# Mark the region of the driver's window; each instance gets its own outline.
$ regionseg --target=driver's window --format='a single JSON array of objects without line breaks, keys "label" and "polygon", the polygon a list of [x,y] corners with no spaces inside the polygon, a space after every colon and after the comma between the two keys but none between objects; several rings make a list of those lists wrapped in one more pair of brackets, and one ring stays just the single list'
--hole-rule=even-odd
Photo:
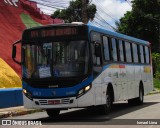
[{"label": "driver's window", "polygon": [[94,32],[92,32],[91,35],[91,40],[92,44],[91,42],[92,52],[92,57],[94,66],[101,66],[102,62],[101,49],[101,38],[100,33]]}]

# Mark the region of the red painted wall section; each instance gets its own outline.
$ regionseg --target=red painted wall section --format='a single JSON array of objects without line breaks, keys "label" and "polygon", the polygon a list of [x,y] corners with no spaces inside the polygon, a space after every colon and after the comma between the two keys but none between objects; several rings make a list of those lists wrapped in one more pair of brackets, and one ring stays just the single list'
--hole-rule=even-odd
[{"label": "red painted wall section", "polygon": [[[22,33],[25,28],[25,26],[22,21],[20,15],[23,13],[25,13],[31,16],[34,21],[39,22],[39,23],[44,25],[48,24],[52,24],[56,23],[56,24],[64,22],[62,20],[58,19],[53,20],[48,16],[42,13],[38,7],[37,9],[37,4],[34,2],[30,2],[26,0],[19,0],[18,4],[17,2],[18,7],[11,5],[7,3],[3,0],[0,0],[0,58],[1,58],[15,70],[20,77],[21,75],[21,66],[20,66],[13,61],[11,57],[12,51],[12,44],[17,40],[21,39]],[[18,51],[17,56],[17,58],[20,58],[20,51]]]}]

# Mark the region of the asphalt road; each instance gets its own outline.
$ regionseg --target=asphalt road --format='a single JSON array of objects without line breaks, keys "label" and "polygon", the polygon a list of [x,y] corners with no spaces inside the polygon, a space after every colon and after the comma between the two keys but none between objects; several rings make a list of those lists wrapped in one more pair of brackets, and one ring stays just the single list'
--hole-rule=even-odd
[{"label": "asphalt road", "polygon": [[[108,115],[100,115],[93,109],[71,109],[67,111],[62,111],[59,117],[58,117],[54,119],[48,117],[46,113],[47,112],[40,112],[17,117],[7,118],[8,119],[19,119],[20,121],[23,119],[31,121],[38,121],[42,123],[42,125],[40,126],[30,126],[30,128],[50,128],[54,126],[52,125],[59,127],[60,128],[65,127],[65,128],[69,127],[70,128],[74,127],[79,128],[77,127],[97,128],[97,125],[102,128],[107,126],[107,128],[138,128],[150,128],[154,127],[156,128],[160,128],[160,99],[160,94],[155,94],[153,95],[149,95],[144,97],[144,104],[140,106],[129,106],[126,101],[117,103],[114,104],[112,112]],[[23,126],[23,128],[27,127],[28,126]],[[18,126],[12,126],[13,127],[11,128],[16,127]],[[0,128],[3,127],[4,126],[0,126]],[[158,124],[159,124],[159,125],[155,125]],[[47,125],[49,126],[44,126]]]}]

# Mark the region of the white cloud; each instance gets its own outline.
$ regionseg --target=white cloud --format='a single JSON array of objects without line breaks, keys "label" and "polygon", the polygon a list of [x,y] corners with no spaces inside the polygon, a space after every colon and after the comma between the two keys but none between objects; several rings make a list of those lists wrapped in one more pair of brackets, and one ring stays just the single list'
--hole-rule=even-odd
[{"label": "white cloud", "polygon": [[101,18],[100,17],[102,18],[107,22],[114,27],[115,27],[115,21],[121,19],[119,18],[123,17],[126,12],[131,10],[132,8],[130,4],[126,2],[124,1],[126,0],[93,0],[93,2],[96,6],[97,7],[97,11],[98,15],[99,15],[101,16],[97,18]]}]

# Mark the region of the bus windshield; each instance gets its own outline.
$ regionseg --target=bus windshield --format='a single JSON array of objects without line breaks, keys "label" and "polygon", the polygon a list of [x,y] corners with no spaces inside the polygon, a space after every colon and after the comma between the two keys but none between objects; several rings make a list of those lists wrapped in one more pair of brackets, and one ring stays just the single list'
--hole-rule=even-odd
[{"label": "bus windshield", "polygon": [[23,78],[42,78],[71,77],[76,77],[87,74],[88,72],[88,68],[89,52],[88,45],[87,41],[81,40],[79,41],[57,42],[52,42],[46,43],[46,42],[38,44],[39,43],[26,44],[22,45],[24,54],[23,56],[24,58],[24,62],[22,67],[23,69]]}]

